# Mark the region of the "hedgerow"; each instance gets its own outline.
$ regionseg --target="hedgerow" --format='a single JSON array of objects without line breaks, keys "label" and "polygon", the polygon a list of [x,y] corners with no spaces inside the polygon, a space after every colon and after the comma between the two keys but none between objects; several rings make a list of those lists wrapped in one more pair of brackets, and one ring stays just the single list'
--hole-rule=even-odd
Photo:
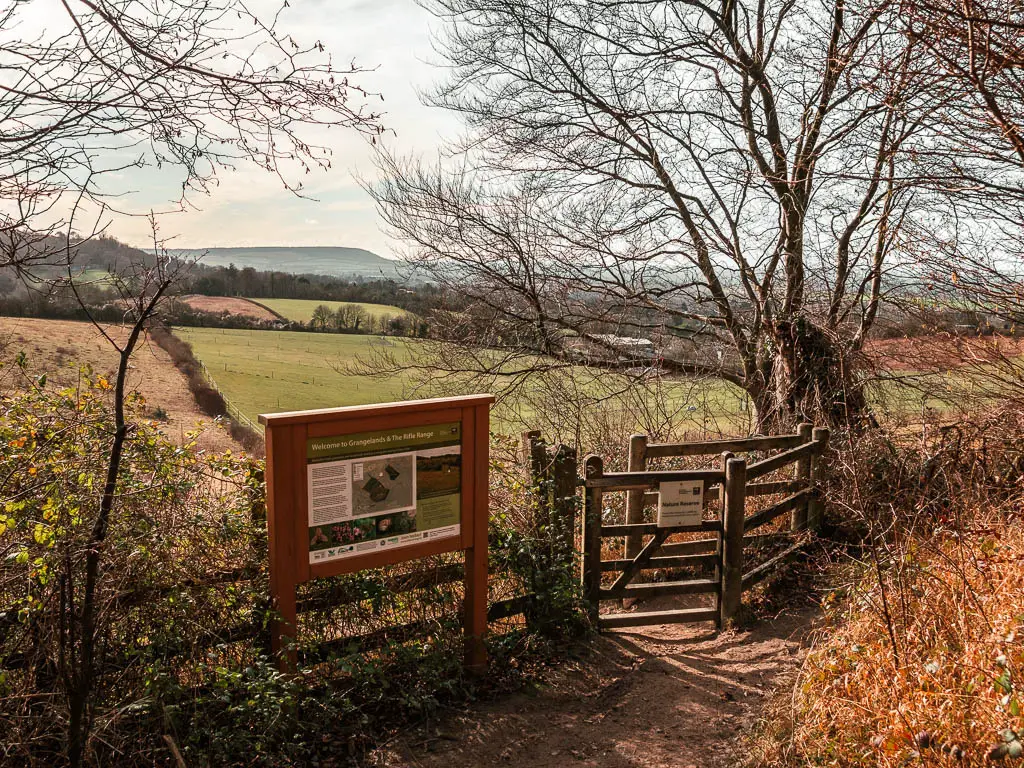
[{"label": "hedgerow", "polygon": [[823,620],[791,696],[781,697],[752,744],[751,766],[986,766],[1002,762],[1012,764],[1024,754],[1024,492],[1021,414],[1008,410],[974,423],[926,426],[916,445],[903,434],[876,433],[849,439],[836,468],[843,483],[833,491],[833,530],[847,546],[834,550],[839,560],[828,572],[833,585],[824,600]]}]

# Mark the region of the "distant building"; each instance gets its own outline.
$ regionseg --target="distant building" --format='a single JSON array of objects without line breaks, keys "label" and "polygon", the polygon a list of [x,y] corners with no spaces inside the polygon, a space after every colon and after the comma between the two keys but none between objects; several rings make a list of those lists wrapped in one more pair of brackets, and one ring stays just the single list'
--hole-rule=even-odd
[{"label": "distant building", "polygon": [[646,338],[619,336],[611,334],[599,334],[594,337],[600,343],[612,348],[619,354],[622,361],[643,360],[654,360],[656,356],[654,343]]},{"label": "distant building", "polygon": [[658,359],[658,354],[654,343],[648,339],[607,334],[596,334],[589,338],[574,338],[567,347],[567,353],[573,358],[585,363],[622,364],[650,363]]}]

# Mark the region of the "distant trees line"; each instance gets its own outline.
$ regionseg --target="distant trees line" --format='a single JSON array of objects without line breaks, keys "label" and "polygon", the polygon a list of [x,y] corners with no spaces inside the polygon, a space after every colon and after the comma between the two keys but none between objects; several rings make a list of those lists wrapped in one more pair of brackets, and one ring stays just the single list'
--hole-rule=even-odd
[{"label": "distant trees line", "polygon": [[221,266],[206,266],[197,264],[180,287],[181,292],[212,296],[233,296],[251,298],[289,298],[310,300],[355,302],[393,305],[421,316],[439,304],[443,291],[431,284],[407,285],[392,279],[343,278],[321,275],[299,275],[276,271],[261,271],[251,267]]},{"label": "distant trees line", "polygon": [[[418,317],[404,314],[393,316],[374,316],[358,305],[341,306],[336,312],[326,305],[317,306],[311,323],[282,320],[269,321],[238,314],[197,311],[181,301],[170,301],[158,312],[161,322],[170,326],[203,327],[260,330],[272,329],[276,330],[420,337],[427,337],[430,323]],[[104,323],[123,323],[130,312],[108,292],[93,292],[89,303],[78,303],[67,297],[28,293],[0,295],[0,316],[83,321],[94,321]]]},{"label": "distant trees line", "polygon": [[[180,264],[172,292],[180,296],[192,294],[260,299],[284,298],[331,302],[369,303],[396,306],[394,317],[374,316],[359,307],[347,306],[336,312],[324,304],[312,322],[264,321],[237,315],[200,312],[172,298],[161,309],[161,318],[169,324],[205,327],[299,330],[325,332],[425,336],[429,330],[425,319],[433,309],[449,302],[442,291],[432,284],[406,285],[393,279],[372,279],[258,270],[252,267],[191,265]],[[45,238],[55,253],[63,245],[71,248],[75,255],[73,271],[59,264],[36,266],[39,276],[35,284],[18,278],[14,270],[0,268],[0,315],[122,323],[125,319],[124,296],[135,292],[139,265],[155,265],[156,257],[103,234],[89,238],[52,236]],[[69,284],[73,273],[75,285]]]},{"label": "distant trees line", "polygon": [[368,312],[360,304],[351,303],[340,306],[335,310],[326,305],[320,305],[315,308],[307,328],[313,331],[347,333],[382,334],[400,336],[426,337],[429,332],[429,323],[421,317],[402,314],[394,316],[376,316]]},{"label": "distant trees line", "polygon": [[[420,283],[407,285],[395,279],[299,274],[235,266],[209,266],[198,262],[179,270],[173,292],[180,294],[256,298],[278,298],[369,303],[393,305],[422,317],[442,302],[442,291],[434,284]],[[37,265],[40,292],[59,294],[53,301],[61,304],[70,297],[60,287],[72,273],[79,275],[88,270],[89,276],[77,280],[78,289],[88,304],[102,304],[119,283],[131,290],[134,275],[141,266],[151,267],[157,262],[154,255],[127,245],[103,233],[87,238],[54,234],[44,238],[47,249],[55,255],[67,250],[73,254],[73,270],[69,269],[54,256],[51,263]],[[9,299],[12,294],[31,294],[14,269],[0,267],[0,298]],[[30,299],[16,303],[22,315],[34,306],[33,314],[38,314],[42,305]],[[111,277],[105,281],[99,274],[105,272]]]}]

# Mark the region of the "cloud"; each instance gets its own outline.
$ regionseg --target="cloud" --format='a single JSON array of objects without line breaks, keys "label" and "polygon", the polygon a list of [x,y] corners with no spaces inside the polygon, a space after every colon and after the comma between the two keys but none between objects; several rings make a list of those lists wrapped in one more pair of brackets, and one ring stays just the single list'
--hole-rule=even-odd
[{"label": "cloud", "polygon": [[[309,141],[332,147],[332,169],[294,177],[303,180],[306,198],[298,198],[286,190],[276,176],[251,166],[223,173],[209,195],[195,196],[193,210],[164,217],[160,225],[165,235],[176,235],[175,247],[206,247],[261,244],[336,245],[366,248],[386,256],[394,246],[381,231],[373,200],[358,186],[353,174],[373,180],[376,172],[371,143],[350,130],[325,128],[310,132]],[[412,0],[292,0],[282,15],[280,24],[302,44],[321,40],[340,66],[354,60],[372,70],[353,77],[355,82],[384,96],[383,102],[370,104],[373,109],[383,109],[388,146],[404,153],[433,154],[445,137],[457,135],[460,127],[455,117],[422,105],[417,94],[444,76],[440,69],[425,63],[434,58],[429,31],[432,17]],[[139,191],[120,203],[137,214],[163,209],[180,194],[180,172],[150,168],[128,173],[123,188]],[[113,221],[110,232],[137,245],[149,241],[148,224],[130,217]],[[254,9],[266,16],[277,10],[279,2],[258,0]]]}]

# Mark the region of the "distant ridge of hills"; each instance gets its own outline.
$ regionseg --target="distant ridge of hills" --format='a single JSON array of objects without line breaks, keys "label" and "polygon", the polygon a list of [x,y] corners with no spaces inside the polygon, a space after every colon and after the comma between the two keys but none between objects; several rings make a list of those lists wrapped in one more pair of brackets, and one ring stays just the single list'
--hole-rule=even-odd
[{"label": "distant ridge of hills", "polygon": [[200,249],[168,249],[169,255],[184,258],[202,257],[200,263],[206,266],[228,266],[232,264],[239,268],[250,267],[262,271],[271,270],[299,274],[313,274],[343,277],[356,276],[367,278],[400,278],[401,262],[384,258],[366,249],[345,247],[310,247],[261,246],[257,247],[231,247]]}]

